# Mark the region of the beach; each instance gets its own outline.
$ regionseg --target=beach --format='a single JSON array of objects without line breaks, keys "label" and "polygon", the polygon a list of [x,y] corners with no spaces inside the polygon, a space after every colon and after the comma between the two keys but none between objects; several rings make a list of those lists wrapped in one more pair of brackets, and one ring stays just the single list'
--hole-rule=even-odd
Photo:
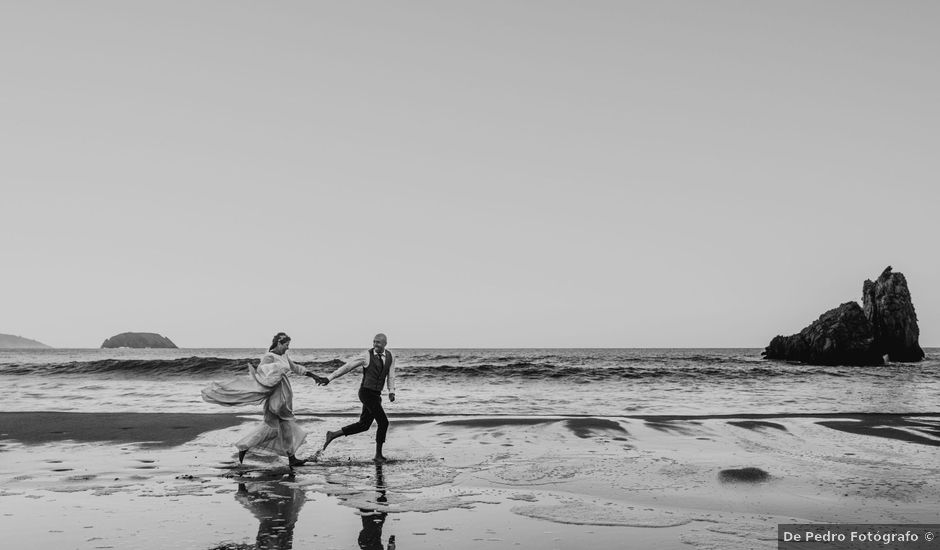
[{"label": "beach", "polygon": [[[805,537],[834,525],[915,525],[933,550],[940,548],[940,258],[930,251],[940,228],[940,70],[940,2],[700,2],[191,2],[91,2],[5,2],[0,10],[4,81],[0,94],[0,225],[3,263],[0,356],[0,550],[509,550],[788,550],[800,526]],[[925,548],[875,543],[856,550]]]},{"label": "beach", "polygon": [[[940,414],[880,414],[552,416],[498,415],[393,415],[384,465],[371,463],[372,436],[340,438],[314,462],[290,472],[284,460],[251,455],[239,466],[232,445],[261,416],[248,414],[0,412],[0,524],[7,547],[52,548],[483,548],[775,548],[779,523],[845,522],[924,523],[935,521],[940,504]],[[353,419],[348,415],[300,415],[297,420],[310,435],[299,456],[314,457],[325,432]]]}]

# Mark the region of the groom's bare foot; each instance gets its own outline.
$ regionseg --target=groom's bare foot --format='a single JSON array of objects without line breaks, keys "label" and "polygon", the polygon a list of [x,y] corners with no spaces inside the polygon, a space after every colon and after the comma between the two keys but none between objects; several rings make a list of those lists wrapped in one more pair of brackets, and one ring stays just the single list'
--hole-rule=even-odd
[{"label": "groom's bare foot", "polygon": [[383,463],[387,461],[387,458],[382,455],[376,455],[373,460],[376,463]]},{"label": "groom's bare foot", "polygon": [[321,450],[325,450],[330,443],[335,439],[341,435],[342,435],[342,431],[327,431],[324,443]]}]

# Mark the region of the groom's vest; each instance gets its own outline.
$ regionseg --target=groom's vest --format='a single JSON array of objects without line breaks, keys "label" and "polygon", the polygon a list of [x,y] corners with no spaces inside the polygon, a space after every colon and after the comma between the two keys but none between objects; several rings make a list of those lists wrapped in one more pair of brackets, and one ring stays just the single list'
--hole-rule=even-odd
[{"label": "groom's vest", "polygon": [[392,355],[386,348],[385,353],[385,362],[384,366],[381,359],[375,355],[374,349],[369,349],[369,364],[363,369],[363,377],[361,387],[381,392],[389,371],[389,366],[392,362]]}]

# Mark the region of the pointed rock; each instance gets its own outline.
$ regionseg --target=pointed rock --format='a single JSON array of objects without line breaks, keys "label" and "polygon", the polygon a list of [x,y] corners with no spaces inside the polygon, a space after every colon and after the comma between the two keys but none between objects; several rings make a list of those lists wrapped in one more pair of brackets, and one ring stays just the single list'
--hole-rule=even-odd
[{"label": "pointed rock", "polygon": [[866,280],[863,287],[863,295],[864,313],[871,325],[877,351],[882,355],[888,355],[890,361],[901,362],[916,362],[922,360],[925,355],[919,344],[919,328],[906,279],[902,273],[892,271],[892,267],[888,266],[874,282]]}]

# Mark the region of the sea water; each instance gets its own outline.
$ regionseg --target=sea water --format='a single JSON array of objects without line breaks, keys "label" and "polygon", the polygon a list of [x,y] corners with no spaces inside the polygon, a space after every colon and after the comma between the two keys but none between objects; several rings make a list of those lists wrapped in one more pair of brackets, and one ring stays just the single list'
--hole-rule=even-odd
[{"label": "sea water", "polygon": [[[385,406],[390,415],[581,415],[602,416],[853,413],[923,413],[940,411],[940,349],[926,349],[927,359],[917,364],[890,363],[879,367],[813,366],[762,359],[758,349],[394,349],[397,368],[397,401]],[[224,408],[201,401],[200,389],[212,381],[242,375],[265,351],[260,349],[52,349],[46,350],[0,350],[0,382],[5,390],[2,411],[257,413],[260,407]],[[359,414],[356,393],[361,376],[353,371],[325,387],[318,387],[311,378],[293,377],[294,409],[298,415]],[[324,376],[363,349],[293,349],[288,352],[293,359]]]}]

